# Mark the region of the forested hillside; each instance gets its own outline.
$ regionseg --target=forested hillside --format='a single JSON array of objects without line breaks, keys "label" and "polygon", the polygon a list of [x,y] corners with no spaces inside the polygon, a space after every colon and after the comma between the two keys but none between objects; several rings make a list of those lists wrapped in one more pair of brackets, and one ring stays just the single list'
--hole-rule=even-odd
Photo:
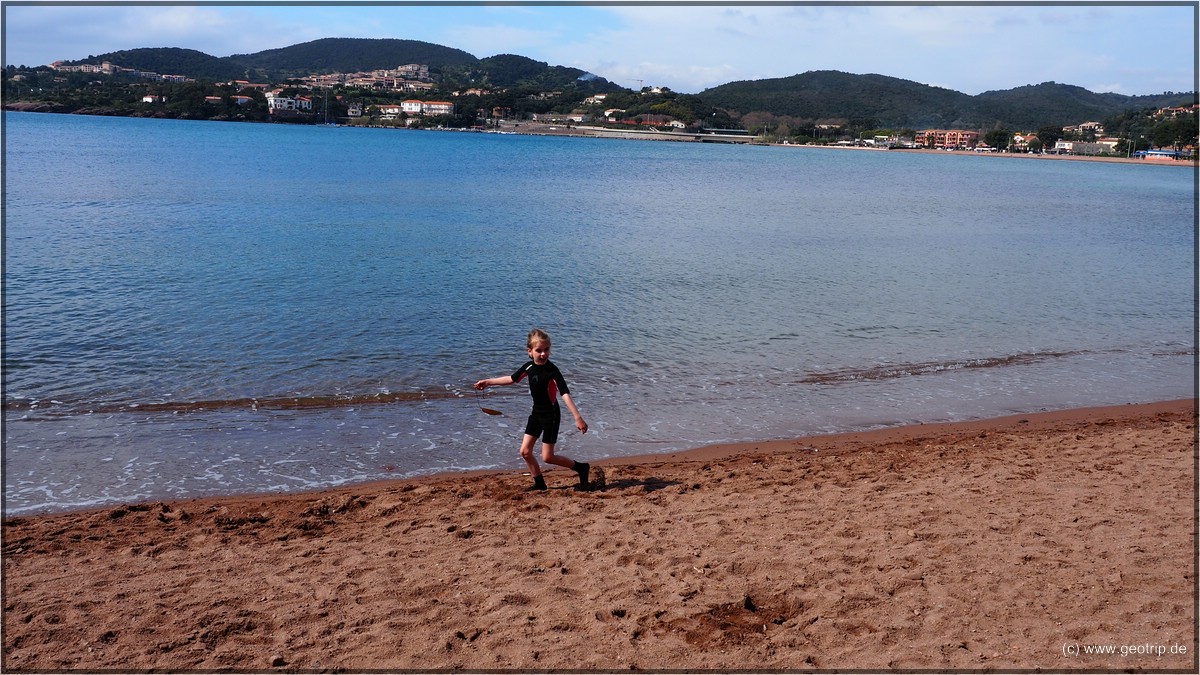
[{"label": "forested hillside", "polygon": [[227,60],[262,74],[266,79],[275,80],[309,75],[314,73],[355,72],[392,68],[407,64],[425,64],[435,71],[450,66],[469,66],[480,62],[476,57],[464,51],[421,41],[390,39],[326,38],[282,48],[250,54],[231,55]]},{"label": "forested hillside", "polygon": [[974,116],[971,97],[958,92],[876,74],[859,75],[835,71],[813,71],[784,78],[734,82],[703,91],[697,96],[711,105],[743,114],[761,112],[810,119],[837,118],[849,120],[875,120],[865,126],[950,127],[961,124],[970,124]]},{"label": "forested hillside", "polygon": [[[74,64],[110,62],[121,67],[198,79],[188,97],[202,102],[205,95],[230,95],[213,87],[237,79],[276,84],[312,74],[349,73],[396,68],[408,64],[427,64],[434,87],[425,96],[448,97],[463,91],[476,92],[470,97],[457,99],[464,115],[501,108],[519,116],[551,111],[564,114],[583,107],[588,96],[605,92],[609,99],[586,110],[592,117],[606,109],[622,109],[624,120],[668,116],[694,126],[788,129],[803,136],[822,136],[821,129],[836,127],[849,134],[879,129],[1044,129],[1106,119],[1127,113],[1196,103],[1195,92],[1140,96],[1090,92],[1082,87],[1051,82],[973,95],[879,74],[854,74],[837,71],[813,71],[781,78],[733,82],[690,95],[657,89],[634,92],[581,69],[549,64],[512,53],[480,58],[461,50],[420,41],[396,39],[327,38],[258,53],[216,57],[193,50],[174,48],[141,48],[96,55]],[[76,72],[64,79],[59,72],[30,70],[18,79],[11,65],[5,74],[5,102],[44,101],[63,111],[102,106],[121,111],[135,104],[136,81],[101,82]],[[367,106],[390,101],[386,92],[348,89],[339,93]],[[178,97],[179,93],[155,84],[155,93]],[[223,113],[234,119],[246,115],[244,108]],[[474,124],[474,116],[458,123]]]},{"label": "forested hillside", "polygon": [[225,80],[245,78],[245,66],[228,58],[215,57],[196,50],[177,48],[139,48],[108,53],[77,61],[67,61],[68,64],[90,63],[97,64],[107,61],[125,68],[164,74],[176,74],[198,79]]},{"label": "forested hillside", "polygon": [[973,129],[1000,127],[1034,129],[1044,126],[1065,125],[1100,119],[1131,109],[1166,107],[1195,102],[1195,94],[1169,94],[1134,97],[1111,93],[1097,94],[1080,87],[1049,82],[1002,91],[990,91],[975,96],[905,80],[875,74],[859,75],[835,71],[812,71],[790,77],[729,83],[703,91],[698,96],[708,104],[741,114],[760,112],[796,118],[860,121],[864,127],[956,128]]},{"label": "forested hillside", "polygon": [[199,79],[221,80],[246,79],[258,82],[277,82],[314,74],[367,72],[410,64],[426,64],[434,78],[450,89],[480,86],[505,88],[515,87],[533,90],[557,89],[586,81],[589,91],[617,91],[622,88],[593,74],[575,68],[555,66],[518,55],[504,54],[480,59],[464,51],[421,41],[390,39],[326,38],[282,48],[225,57],[216,57],[192,50],[173,48],[146,48],[120,51],[94,56],[67,64],[110,62],[121,67],[167,74],[177,74]]},{"label": "forested hillside", "polygon": [[537,90],[557,89],[581,82],[589,82],[592,90],[599,92],[616,91],[623,89],[604,79],[576,68],[554,66],[519,55],[503,54],[482,59],[472,67],[448,67],[443,70],[443,76],[452,83],[462,85],[506,88],[515,87]]},{"label": "forested hillside", "polygon": [[1012,128],[1035,128],[1048,124],[1073,124],[1087,120],[1099,120],[1133,109],[1154,109],[1194,102],[1194,96],[1182,94],[1165,94],[1153,96],[1129,96],[1112,93],[1094,93],[1081,87],[1051,82],[1029,85],[1008,90],[984,92],[975,97],[984,123],[993,122]]}]

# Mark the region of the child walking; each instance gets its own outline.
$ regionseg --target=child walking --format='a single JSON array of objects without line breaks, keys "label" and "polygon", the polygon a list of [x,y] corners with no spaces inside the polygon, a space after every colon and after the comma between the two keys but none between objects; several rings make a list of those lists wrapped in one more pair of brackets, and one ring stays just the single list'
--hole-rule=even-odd
[{"label": "child walking", "polygon": [[528,334],[527,347],[530,360],[511,375],[479,380],[473,385],[477,391],[492,386],[509,385],[528,378],[533,405],[522,439],[520,453],[530,470],[535,484],[528,490],[547,490],[538,461],[532,451],[540,435],[542,442],[542,460],[548,463],[574,470],[580,479],[576,490],[588,490],[590,464],[576,461],[554,453],[560,425],[561,413],[557,398],[559,394],[575,418],[575,426],[584,434],[589,429],[572,399],[561,371],[550,361],[551,341],[548,333],[536,328]]}]

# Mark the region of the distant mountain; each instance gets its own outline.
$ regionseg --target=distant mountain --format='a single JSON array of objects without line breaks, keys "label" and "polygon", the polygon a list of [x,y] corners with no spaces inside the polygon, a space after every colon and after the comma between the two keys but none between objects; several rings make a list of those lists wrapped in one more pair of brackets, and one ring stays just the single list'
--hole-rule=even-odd
[{"label": "distant mountain", "polygon": [[139,48],[108,53],[69,63],[99,63],[107,61],[122,67],[163,74],[180,75],[200,79],[227,80],[243,78],[244,67],[226,58],[215,57],[196,50],[177,48]]},{"label": "distant mountain", "polygon": [[180,74],[199,79],[227,80],[236,79],[277,82],[316,73],[357,72],[394,68],[405,64],[424,64],[443,81],[452,86],[482,86],[557,89],[584,82],[590,91],[614,91],[622,88],[605,79],[579,69],[552,65],[521,56],[506,54],[480,59],[465,51],[420,41],[395,39],[326,38],[295,45],[249,54],[237,54],[227,57],[216,57],[192,50],[172,48],[145,48],[108,53],[72,63],[98,63],[108,61],[123,67],[169,74]]},{"label": "distant mountain", "polygon": [[1012,129],[1036,129],[1043,126],[1074,124],[1104,118],[1129,109],[1159,107],[1195,102],[1195,93],[1133,97],[1113,93],[1097,94],[1080,87],[1049,82],[1002,91],[990,91],[975,96],[905,80],[875,74],[859,75],[835,71],[812,71],[784,78],[734,82],[702,91],[698,96],[710,105],[742,114],[759,111],[805,119],[842,119],[862,122],[866,127],[895,128],[954,128],[987,129],[999,126]]},{"label": "distant mountain", "polygon": [[983,92],[974,98],[985,122],[991,119],[1011,129],[1034,129],[1051,124],[1073,124],[1085,121],[1103,119],[1130,109],[1160,108],[1194,101],[1196,96],[1188,94],[1165,94],[1149,96],[1130,96],[1112,93],[1095,93],[1081,87],[1051,82],[1029,85],[1008,90]]},{"label": "distant mountain", "polygon": [[[810,120],[843,120],[859,128],[904,128],[1029,129],[1103,119],[1129,110],[1195,103],[1195,93],[1136,96],[1091,92],[1081,87],[1050,82],[972,95],[879,74],[856,74],[825,70],[772,79],[732,82],[708,89],[693,97],[701,104],[741,116],[755,111]],[[519,55],[503,54],[480,59],[462,50],[414,40],[387,39],[327,38],[252,54],[215,57],[193,50],[174,48],[133,49],[96,56],[74,63],[108,61],[123,67],[218,81],[234,79],[275,82],[316,73],[371,71],[418,63],[427,65],[437,80],[452,89],[480,86],[533,91],[563,90],[582,100],[578,93],[629,91],[594,74],[574,68],[551,65]]]},{"label": "distant mountain", "polygon": [[[575,84],[586,83],[591,90],[599,92],[619,90],[623,89],[605,79],[580,69],[562,66],[554,66],[522,56],[509,54],[503,54],[481,59],[474,73],[459,73],[460,77],[465,76],[469,83],[504,88],[522,88],[548,90],[564,88]],[[447,69],[447,76],[453,76],[452,69]]]},{"label": "distant mountain", "polygon": [[267,79],[276,80],[304,76],[315,73],[356,72],[393,68],[408,64],[427,64],[433,70],[439,70],[448,66],[470,66],[478,63],[479,59],[464,51],[421,41],[393,39],[326,38],[291,46],[249,54],[230,55],[227,60],[238,64],[248,71],[260,73]]},{"label": "distant mountain", "polygon": [[813,71],[783,78],[733,82],[702,91],[698,96],[712,106],[744,114],[757,111],[808,119],[874,119],[873,127],[951,127],[961,125],[972,117],[973,105],[971,97],[962,93],[877,74],[859,75],[835,71]]}]

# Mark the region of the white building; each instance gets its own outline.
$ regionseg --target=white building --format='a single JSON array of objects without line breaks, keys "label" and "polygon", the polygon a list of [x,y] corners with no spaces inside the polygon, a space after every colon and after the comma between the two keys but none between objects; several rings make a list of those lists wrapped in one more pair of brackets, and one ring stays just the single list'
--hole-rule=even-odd
[{"label": "white building", "polygon": [[267,97],[268,109],[270,113],[292,111],[296,111],[297,108],[295,99],[272,95]]},{"label": "white building", "polygon": [[422,114],[427,115],[453,115],[455,107],[453,103],[440,101],[429,101],[422,104]]}]

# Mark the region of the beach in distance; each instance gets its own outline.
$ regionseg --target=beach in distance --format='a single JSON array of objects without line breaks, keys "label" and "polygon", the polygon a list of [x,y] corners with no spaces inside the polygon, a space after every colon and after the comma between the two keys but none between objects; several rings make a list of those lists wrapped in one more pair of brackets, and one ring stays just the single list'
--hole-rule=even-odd
[{"label": "beach in distance", "polygon": [[[681,132],[631,131],[610,128],[582,126],[575,127],[539,122],[508,122],[496,130],[502,133],[508,133],[609,138],[631,140],[647,140],[697,142],[720,142],[705,135]],[[1043,160],[1069,160],[1089,162],[1126,163],[1159,166],[1197,167],[1195,159],[1144,158],[1109,155],[1097,155],[1011,152],[978,152],[972,149],[953,150],[929,148],[888,149],[900,153],[979,156]],[[878,152],[886,148],[863,146],[775,143],[765,143],[748,136],[734,139],[726,138],[725,142],[780,146],[811,149],[869,151]]]},{"label": "beach in distance", "polygon": [[1196,400],[1190,399],[708,447],[676,454],[604,459],[605,483],[589,493],[572,491],[573,474],[552,470],[546,493],[524,493],[528,478],[515,471],[458,473],[302,493],[129,503],[100,509],[5,519],[3,524],[4,672],[220,670],[250,671],[511,670],[998,670],[1194,672],[1197,666],[1196,599]]}]

